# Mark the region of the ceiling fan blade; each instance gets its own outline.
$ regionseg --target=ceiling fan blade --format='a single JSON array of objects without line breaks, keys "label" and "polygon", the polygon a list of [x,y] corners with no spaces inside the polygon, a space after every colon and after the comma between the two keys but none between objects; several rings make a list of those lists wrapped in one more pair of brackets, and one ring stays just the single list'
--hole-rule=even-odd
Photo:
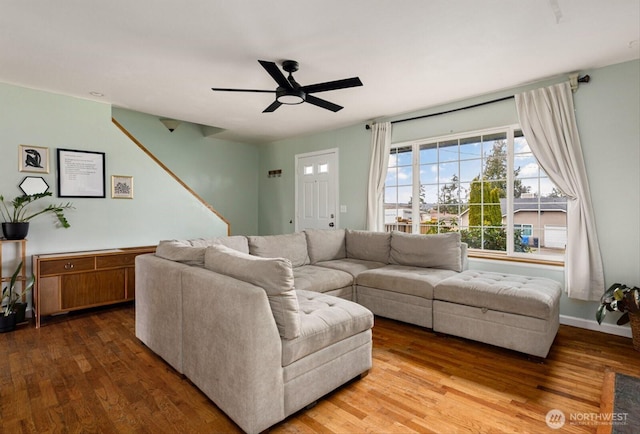
[{"label": "ceiling fan blade", "polygon": [[277,65],[273,62],[259,60],[259,62],[263,67],[271,76],[278,84],[280,86],[287,89],[292,89],[292,85],[283,74]]},{"label": "ceiling fan blade", "polygon": [[281,103],[276,100],[269,106],[264,110],[263,109],[263,113],[273,112],[274,111],[282,105],[282,103]]},{"label": "ceiling fan blade", "polygon": [[242,89],[222,88],[210,88],[214,91],[218,91],[239,92],[249,92],[270,93],[275,93],[275,91],[273,90],[267,90],[247,89]]},{"label": "ceiling fan blade", "polygon": [[310,103],[317,106],[331,111],[336,112],[342,109],[343,107],[325,100],[316,97],[312,95],[306,95],[306,102]]},{"label": "ceiling fan blade", "polygon": [[363,85],[361,81],[358,77],[354,77],[345,79],[327,82],[310,85],[306,86],[302,86],[301,89],[307,93],[321,92],[346,88],[362,86]]}]

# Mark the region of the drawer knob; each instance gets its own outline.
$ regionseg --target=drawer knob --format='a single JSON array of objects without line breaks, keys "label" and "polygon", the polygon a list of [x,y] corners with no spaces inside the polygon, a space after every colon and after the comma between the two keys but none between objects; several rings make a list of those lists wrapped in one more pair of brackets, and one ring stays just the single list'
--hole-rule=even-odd
[{"label": "drawer knob", "polygon": [[64,267],[67,270],[73,269],[74,268],[74,264],[73,264],[69,262],[65,264]]}]

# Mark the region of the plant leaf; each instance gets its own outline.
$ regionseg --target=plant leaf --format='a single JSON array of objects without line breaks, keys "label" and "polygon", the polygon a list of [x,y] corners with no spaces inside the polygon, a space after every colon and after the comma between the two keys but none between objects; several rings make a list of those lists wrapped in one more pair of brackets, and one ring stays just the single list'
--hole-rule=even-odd
[{"label": "plant leaf", "polygon": [[601,324],[606,314],[606,305],[602,304],[598,307],[598,309],[596,313],[596,319],[599,324]]},{"label": "plant leaf", "polygon": [[616,323],[618,325],[623,325],[629,322],[630,321],[629,314],[628,312],[625,312],[618,320]]},{"label": "plant leaf", "polygon": [[613,294],[615,300],[619,301],[623,299],[624,297],[624,292],[622,288],[616,288],[616,289]]}]

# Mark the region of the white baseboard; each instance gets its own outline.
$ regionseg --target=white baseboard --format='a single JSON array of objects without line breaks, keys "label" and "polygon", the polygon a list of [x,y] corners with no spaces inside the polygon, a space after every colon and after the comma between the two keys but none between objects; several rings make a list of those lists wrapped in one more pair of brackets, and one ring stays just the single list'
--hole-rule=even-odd
[{"label": "white baseboard", "polygon": [[601,332],[631,338],[632,334],[630,327],[626,326],[620,326],[613,324],[606,323],[601,325],[597,323],[597,321],[563,315],[560,315],[560,324],[562,324]]},{"label": "white baseboard", "polygon": [[[567,325],[590,330],[597,331],[609,334],[632,338],[632,333],[629,326],[620,326],[607,323],[599,325],[596,320],[589,320],[582,318],[575,317],[564,315],[560,315],[560,324]],[[33,313],[31,309],[27,309],[27,318],[33,318]]]}]

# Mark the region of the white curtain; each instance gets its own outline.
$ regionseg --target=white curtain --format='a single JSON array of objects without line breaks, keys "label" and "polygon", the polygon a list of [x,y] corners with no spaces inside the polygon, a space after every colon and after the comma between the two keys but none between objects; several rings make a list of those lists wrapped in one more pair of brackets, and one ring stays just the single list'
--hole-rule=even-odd
[{"label": "white curtain", "polygon": [[386,177],[390,150],[391,134],[391,125],[390,122],[372,124],[371,155],[367,195],[367,207],[366,222],[367,230],[374,231],[384,231],[383,191]]},{"label": "white curtain", "polygon": [[567,212],[568,236],[565,260],[565,270],[566,290],[569,297],[584,300],[598,300],[605,289],[603,268],[587,176],[574,113],[573,98],[569,82],[534,90],[516,95],[515,99],[520,123],[530,148],[542,168],[567,197]]}]

